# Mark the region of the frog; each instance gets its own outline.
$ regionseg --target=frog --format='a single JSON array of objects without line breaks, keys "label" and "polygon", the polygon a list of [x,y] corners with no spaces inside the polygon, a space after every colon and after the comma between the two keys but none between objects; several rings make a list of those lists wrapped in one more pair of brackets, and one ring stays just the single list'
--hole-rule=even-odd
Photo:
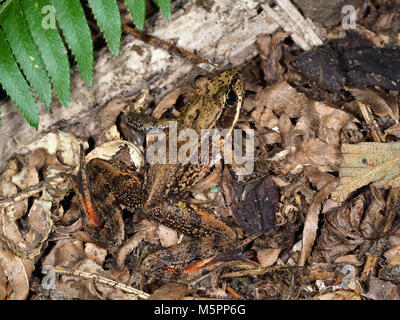
[{"label": "frog", "polygon": [[[191,188],[210,172],[215,163],[211,162],[201,164],[183,163],[150,164],[145,174],[138,174],[136,170],[123,164],[100,159],[92,159],[81,168],[81,183],[83,184],[85,209],[93,230],[97,230],[96,238],[101,242],[116,247],[122,244],[124,236],[122,213],[118,207],[122,206],[130,212],[140,211],[145,215],[177,231],[198,239],[206,238],[204,245],[194,240],[190,243],[182,243],[172,248],[162,250],[148,255],[142,262],[143,273],[151,273],[182,262],[174,262],[172,258],[176,252],[191,252],[197,257],[208,257],[237,247],[238,236],[234,229],[218,217],[216,208],[207,203],[201,202],[189,197]],[[245,92],[243,75],[236,69],[231,69],[196,78],[192,86],[193,90],[176,121],[178,130],[191,129],[200,135],[201,129],[225,129],[226,133],[220,142],[221,146],[231,134],[239,117]],[[168,119],[157,120],[143,114],[132,111],[124,118],[125,126],[144,133],[156,129],[165,130]],[[115,210],[112,220],[100,221],[105,212],[111,212]],[[181,254],[185,263],[187,259],[186,254]],[[102,214],[94,211],[102,211]],[[104,228],[98,228],[101,224]]]}]

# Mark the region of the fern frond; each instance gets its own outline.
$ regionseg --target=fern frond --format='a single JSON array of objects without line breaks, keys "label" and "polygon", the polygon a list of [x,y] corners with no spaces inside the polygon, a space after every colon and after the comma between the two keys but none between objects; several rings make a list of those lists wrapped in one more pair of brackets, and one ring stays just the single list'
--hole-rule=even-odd
[{"label": "fern frond", "polygon": [[39,112],[37,106],[27,82],[20,71],[18,66],[13,56],[10,48],[8,44],[4,33],[2,29],[0,29],[0,83],[4,89],[17,106],[28,123],[37,130],[39,121]]},{"label": "fern frond", "polygon": [[88,86],[92,84],[94,52],[93,51],[93,44],[89,27],[81,4],[79,0],[70,0],[66,1],[62,0],[50,0],[56,10],[56,18],[59,25],[63,32],[66,41],[74,56],[83,79]]},{"label": "fern frond", "polygon": [[39,52],[35,45],[25,21],[20,4],[19,0],[14,0],[9,6],[7,10],[7,18],[0,21],[11,49],[18,63],[32,87],[36,92],[40,100],[49,108],[51,101],[51,84]]},{"label": "fern frond", "polygon": [[68,107],[70,96],[70,72],[67,51],[56,27],[55,22],[54,9],[49,0],[21,0],[23,10],[31,34],[36,44],[51,80],[54,87],[60,100],[65,107]]},{"label": "fern frond", "polygon": [[135,25],[138,30],[142,31],[143,29],[144,24],[145,20],[145,16],[146,0],[126,0],[124,1],[129,11]]},{"label": "fern frond", "polygon": [[160,9],[165,18],[168,20],[170,19],[171,9],[171,0],[153,0],[157,5]]},{"label": "fern frond", "polygon": [[106,40],[108,46],[111,52],[116,56],[118,56],[122,31],[121,26],[121,20],[117,2],[114,0],[87,0],[90,6],[93,14]]}]

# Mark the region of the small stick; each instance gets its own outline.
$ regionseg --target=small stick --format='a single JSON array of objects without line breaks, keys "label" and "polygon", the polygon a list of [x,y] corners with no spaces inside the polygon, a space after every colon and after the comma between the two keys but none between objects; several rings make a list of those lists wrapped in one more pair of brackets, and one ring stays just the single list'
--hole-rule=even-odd
[{"label": "small stick", "polygon": [[[394,203],[398,200],[399,196],[399,188],[391,188],[388,196],[386,202],[386,218],[384,226],[381,233],[384,237],[380,237],[376,243],[372,246],[374,253],[368,256],[364,265],[364,267],[360,279],[365,282],[368,278],[368,277],[374,274],[378,260],[384,248],[385,240],[387,232],[389,231],[392,225],[395,216],[394,207]],[[373,115],[371,108],[363,103],[358,101],[359,106],[362,114],[365,120],[371,131],[373,138],[374,142],[385,142],[385,138],[380,129]]]},{"label": "small stick", "polygon": [[94,282],[109,286],[115,288],[119,289],[127,293],[134,294],[138,296],[143,299],[147,299],[150,295],[140,290],[134,288],[125,284],[100,276],[96,274],[89,273],[78,270],[66,269],[57,265],[54,269],[56,273],[63,274],[70,276],[93,280]]},{"label": "small stick", "polygon": [[171,53],[183,58],[183,59],[188,60],[192,63],[197,65],[202,68],[208,71],[214,71],[221,68],[220,66],[215,64],[204,58],[189,51],[174,45],[154,36],[149,35],[144,32],[140,32],[137,30],[127,25],[123,25],[123,31],[146,43],[147,43],[157,48],[162,48]]},{"label": "small stick", "polygon": [[371,133],[375,142],[385,142],[385,139],[373,115],[371,108],[363,103],[359,101],[356,103],[358,103],[360,110],[367,124],[371,131]]},{"label": "small stick", "polygon": [[42,180],[37,184],[21,191],[16,194],[6,197],[0,198],[0,209],[9,206],[14,203],[28,198],[35,194],[39,193],[45,189],[49,186],[51,187],[53,182],[61,178],[64,178],[70,176],[73,171],[74,170],[70,170],[70,171],[60,173],[46,180]]},{"label": "small stick", "polygon": [[231,287],[230,286],[226,286],[226,291],[228,291],[228,293],[229,293],[234,297],[241,300],[244,300],[244,298],[239,294]]},{"label": "small stick", "polygon": [[394,208],[395,204],[399,197],[399,188],[391,188],[386,202],[386,218],[384,226],[381,233],[384,237],[380,237],[376,243],[372,247],[374,252],[372,255],[368,255],[367,259],[365,263],[363,271],[360,277],[361,281],[367,281],[368,277],[374,274],[378,260],[381,255],[383,251],[386,240],[386,236],[390,229],[394,220],[395,216],[395,212]]},{"label": "small stick", "polygon": [[294,268],[302,268],[304,267],[285,265],[278,265],[276,266],[266,267],[262,268],[246,270],[239,271],[227,273],[222,275],[221,277],[224,278],[234,278],[238,277],[255,276],[259,276],[263,275],[267,273],[272,273],[278,271],[286,270],[290,270]]}]

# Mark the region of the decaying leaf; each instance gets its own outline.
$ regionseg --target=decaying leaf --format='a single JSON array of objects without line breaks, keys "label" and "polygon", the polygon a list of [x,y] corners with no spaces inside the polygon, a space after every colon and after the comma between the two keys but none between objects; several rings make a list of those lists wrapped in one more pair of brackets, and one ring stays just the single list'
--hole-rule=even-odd
[{"label": "decaying leaf", "polygon": [[341,148],[343,159],[339,173],[340,179],[339,185],[332,194],[332,199],[339,201],[344,201],[350,193],[372,182],[375,187],[380,187],[387,188],[400,186],[400,142],[386,143],[367,142],[352,145],[348,144],[343,144]]},{"label": "decaying leaf", "polygon": [[273,265],[276,261],[277,260],[282,249],[280,248],[274,248],[260,249],[254,248],[257,252],[257,257],[262,268],[263,267],[267,267]]},{"label": "decaying leaf", "polygon": [[318,218],[322,202],[328,197],[331,191],[335,188],[337,183],[335,179],[332,177],[315,197],[312,203],[309,208],[304,226],[302,242],[302,248],[299,261],[299,266],[304,266],[307,259],[310,253],[315,240],[318,227]]},{"label": "decaying leaf", "polygon": [[358,294],[353,291],[349,290],[339,289],[339,290],[332,292],[324,294],[314,297],[313,301],[314,300],[361,300],[361,298]]},{"label": "decaying leaf", "polygon": [[354,97],[360,102],[369,105],[375,114],[382,117],[388,115],[394,120],[398,120],[399,116],[398,104],[396,97],[388,95],[384,95],[383,93],[379,93],[370,89],[346,88],[347,90],[351,92]]},{"label": "decaying leaf", "polygon": [[[5,286],[0,283],[0,291],[3,287],[4,292],[0,292],[0,296],[2,296],[6,299],[15,300],[20,300],[24,299],[28,296],[29,290],[29,281],[32,273],[34,269],[34,265],[32,261],[27,259],[23,259],[12,254],[12,252],[6,249],[6,247],[0,245],[0,269],[3,273],[3,281],[4,279],[4,274],[6,277],[6,281],[10,284]],[[2,277],[0,271],[0,282]]]},{"label": "decaying leaf", "polygon": [[369,283],[369,290],[364,296],[370,299],[375,300],[400,300],[400,292],[398,286],[388,281],[386,281],[373,277],[371,277]]},{"label": "decaying leaf", "polygon": [[148,299],[151,300],[179,300],[183,298],[188,292],[188,285],[184,284],[176,283],[172,282],[168,282],[156,290],[153,294],[150,295]]},{"label": "decaying leaf", "polygon": [[[356,254],[361,258],[363,253],[367,252],[373,243],[372,239],[376,239],[382,227],[384,221],[384,217],[382,213],[384,206],[384,201],[381,201],[381,194],[376,192],[369,192],[367,191],[348,202],[346,202],[339,207],[334,208],[325,214],[324,223],[320,231],[318,242],[313,251],[312,258],[312,262],[336,262],[346,260],[353,260],[355,259],[344,258],[350,254]],[[359,258],[353,262],[359,265]]]},{"label": "decaying leaf", "polygon": [[277,188],[271,177],[267,176],[250,184],[246,187],[233,180],[228,169],[226,167],[223,172],[223,182],[222,186],[225,197],[230,205],[234,219],[239,226],[249,235],[253,234],[262,230],[266,231],[275,228],[276,220],[275,213],[277,209],[279,196]]},{"label": "decaying leaf", "polygon": [[49,201],[35,199],[28,215],[28,220],[30,227],[29,231],[23,236],[19,230],[16,221],[7,215],[8,208],[0,210],[0,239],[3,240],[12,251],[19,256],[25,258],[33,258],[39,254],[42,247],[43,242],[46,241],[51,230],[53,223],[50,210],[51,206],[51,202]]},{"label": "decaying leaf", "polygon": [[55,131],[57,132],[52,132],[44,136],[38,140],[26,146],[29,150],[33,151],[39,148],[45,149],[48,154],[53,155],[57,154],[62,163],[69,166],[76,166],[79,164],[80,146],[82,144],[84,145],[86,150],[88,147],[88,143],[78,138],[71,133],[60,131]]},{"label": "decaying leaf", "polygon": [[323,172],[329,172],[336,171],[339,166],[341,158],[340,152],[335,145],[325,143],[319,139],[312,139],[303,142],[297,149],[294,155],[294,161],[304,166],[311,165],[317,168]]}]

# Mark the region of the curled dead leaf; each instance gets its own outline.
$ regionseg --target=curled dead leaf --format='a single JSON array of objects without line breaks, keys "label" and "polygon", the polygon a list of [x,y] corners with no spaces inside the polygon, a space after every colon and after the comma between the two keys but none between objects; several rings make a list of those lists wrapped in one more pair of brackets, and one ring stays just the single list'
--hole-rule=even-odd
[{"label": "curled dead leaf", "polygon": [[51,208],[51,202],[49,201],[35,199],[28,215],[28,220],[30,228],[27,233],[23,236],[17,225],[16,221],[9,217],[6,210],[4,208],[0,210],[0,239],[6,243],[13,253],[21,257],[28,258],[33,258],[39,254],[43,244],[47,239],[51,231],[53,223],[50,210]]},{"label": "curled dead leaf", "polygon": [[86,163],[95,158],[99,158],[105,160],[109,160],[119,152],[126,147],[129,153],[130,159],[134,164],[139,171],[144,165],[144,158],[142,153],[138,147],[134,144],[130,142],[122,140],[113,140],[100,145],[93,150],[88,154],[86,155],[85,159]]},{"label": "curled dead leaf", "polygon": [[[0,245],[0,269],[4,273],[3,278],[4,282],[4,274],[9,285],[5,286],[0,284],[0,291],[2,289],[6,291],[0,292],[0,296],[2,296],[6,299],[13,300],[21,300],[25,299],[28,295],[29,291],[29,281],[31,277],[32,273],[34,269],[34,265],[32,261],[27,259],[23,259],[14,255],[11,251],[7,250],[5,246]],[[0,271],[0,282],[2,277]]]},{"label": "curled dead leaf", "polygon": [[332,191],[336,187],[337,183],[333,176],[315,197],[312,203],[309,208],[304,225],[302,241],[302,247],[300,257],[298,264],[300,266],[304,266],[311,252],[312,247],[315,241],[318,228],[318,218],[321,207],[323,201],[327,199]]},{"label": "curled dead leaf", "polygon": [[385,93],[375,91],[371,89],[346,88],[357,100],[371,107],[371,108],[375,114],[381,117],[388,115],[395,120],[399,120],[399,113],[397,101],[396,97],[384,94]]},{"label": "curled dead leaf", "polygon": [[80,145],[83,144],[86,150],[89,147],[87,142],[77,138],[76,136],[71,133],[60,131],[56,131],[47,134],[38,140],[26,146],[27,149],[33,151],[39,148],[44,149],[50,155],[55,155],[56,153],[61,162],[66,165],[73,167],[79,166]]},{"label": "curled dead leaf", "polygon": [[[380,196],[376,196],[373,192],[366,192],[343,204],[339,207],[337,207],[325,214],[325,220],[320,232],[318,242],[313,251],[312,258],[312,262],[330,262],[343,259],[343,256],[350,254],[356,254],[361,258],[363,253],[367,252],[373,243],[370,239],[374,239],[378,237],[378,231],[382,228],[384,220],[382,213],[385,203],[380,201]],[[359,264],[359,258],[355,262]]]},{"label": "curled dead leaf", "polygon": [[341,156],[340,152],[336,146],[329,144],[325,143],[319,139],[312,139],[303,142],[296,150],[293,161],[304,166],[311,165],[317,168],[322,172],[330,172],[335,171],[339,168],[341,160]]}]

